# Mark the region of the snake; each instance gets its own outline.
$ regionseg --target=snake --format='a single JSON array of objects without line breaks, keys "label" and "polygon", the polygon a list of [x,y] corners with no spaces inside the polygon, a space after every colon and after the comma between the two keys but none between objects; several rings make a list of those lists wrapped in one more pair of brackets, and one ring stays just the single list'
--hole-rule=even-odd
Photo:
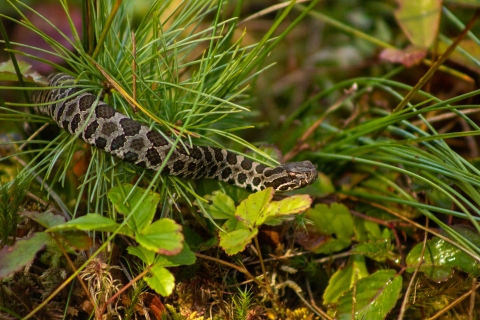
[{"label": "snake", "polygon": [[161,170],[161,174],[175,176],[185,179],[213,179],[226,182],[254,192],[270,187],[277,191],[289,191],[304,187],[313,183],[318,175],[315,166],[309,161],[289,162],[274,167],[270,167],[241,155],[219,147],[175,143],[174,139],[121,113],[95,95],[81,90],[79,86],[72,86],[75,82],[75,78],[65,73],[53,73],[48,76],[49,89],[35,91],[31,99],[36,105],[35,110],[38,114],[50,117],[61,128],[91,145],[135,166],[156,171]]}]

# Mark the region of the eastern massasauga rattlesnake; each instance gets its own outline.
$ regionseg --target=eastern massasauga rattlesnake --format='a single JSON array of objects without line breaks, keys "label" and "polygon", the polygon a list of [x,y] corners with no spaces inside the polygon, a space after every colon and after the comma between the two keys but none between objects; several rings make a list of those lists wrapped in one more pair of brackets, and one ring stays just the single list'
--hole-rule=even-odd
[{"label": "eastern massasauga rattlesnake", "polygon": [[[77,136],[87,143],[137,166],[154,170],[158,170],[162,165],[172,147],[173,141],[156,131],[118,112],[112,107],[102,101],[98,101],[93,111],[97,97],[89,93],[78,93],[80,89],[71,86],[74,82],[75,78],[63,73],[54,73],[48,77],[50,86],[59,88],[34,92],[33,102],[40,104],[36,109],[38,113],[50,116],[60,127]],[[177,176],[187,179],[198,179],[205,178],[221,180],[249,190],[256,191],[271,187],[278,191],[286,191],[304,187],[314,182],[317,176],[316,168],[308,161],[286,163],[272,168],[221,148],[206,146],[194,146],[178,146],[171,154],[162,170],[162,174]]]}]

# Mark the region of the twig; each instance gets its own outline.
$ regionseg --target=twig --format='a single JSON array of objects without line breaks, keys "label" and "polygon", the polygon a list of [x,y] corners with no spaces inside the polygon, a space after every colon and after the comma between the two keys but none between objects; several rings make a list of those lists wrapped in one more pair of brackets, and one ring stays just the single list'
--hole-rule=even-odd
[{"label": "twig", "polygon": [[[423,258],[422,259],[418,264],[412,276],[405,292],[404,299],[403,299],[398,318],[396,319],[401,320],[405,317],[404,316],[407,307],[409,295],[419,270],[424,261]],[[428,232],[424,232],[424,237],[422,249],[420,256],[420,257],[424,257],[425,250],[428,237]],[[427,217],[426,224],[427,229],[428,227],[428,223],[429,221]]]},{"label": "twig", "polygon": [[[446,113],[429,117],[427,119],[430,124],[446,120],[457,117],[458,115],[459,114],[453,112],[450,112]],[[457,110],[457,112],[462,114],[464,115],[476,113],[480,112],[480,108],[470,108],[472,109]],[[411,122],[412,125],[417,126],[418,126],[424,123],[424,120],[419,119],[421,120],[416,120]]]},{"label": "twig", "polygon": [[351,255],[351,253],[349,252],[343,252],[343,253],[332,255],[331,255],[327,257],[321,258],[313,261],[313,263],[317,263],[320,264],[325,263],[341,258],[345,258]]},{"label": "twig", "polygon": [[75,267],[68,254],[61,243],[58,239],[58,236],[54,233],[51,234],[51,235],[58,247],[61,251],[66,260],[72,270],[76,275],[76,277],[86,294],[92,305],[95,305],[95,302],[83,280],[81,278]]},{"label": "twig", "polygon": [[254,236],[254,242],[258,252],[257,252],[259,259],[262,271],[263,275],[264,273],[265,283],[266,289],[269,294],[272,298],[274,297],[273,292],[268,279],[265,267],[263,261],[261,253],[260,247],[257,236]]},{"label": "twig", "polygon": [[[283,260],[298,256],[309,254],[311,253],[309,252],[297,252],[299,253],[290,254],[286,254],[282,256],[275,256],[271,254],[269,255],[273,257],[271,258],[263,259],[264,262],[272,261]],[[251,265],[258,264],[261,262],[259,261],[253,261],[246,264],[247,265]]]},{"label": "twig", "polygon": [[355,319],[355,310],[357,301],[356,298],[357,291],[358,273],[358,269],[354,269],[354,275],[352,293],[352,308],[351,313],[352,319]]},{"label": "twig", "polygon": [[472,17],[460,34],[456,39],[439,58],[430,68],[425,74],[399,104],[393,111],[392,114],[396,113],[402,110],[410,101],[413,97],[429,80],[442,64],[448,59],[455,49],[460,43],[467,34],[474,24],[480,15],[480,9],[477,9]]},{"label": "twig", "polygon": [[[314,313],[319,316],[324,316],[324,314],[325,313],[321,312],[315,308],[305,299],[301,293],[301,289],[297,284],[292,281],[287,281],[283,283],[277,286],[277,287],[282,286],[287,286],[291,288],[308,308],[309,309]],[[330,319],[332,318],[327,318]]]},{"label": "twig", "polygon": [[37,130],[31,135],[28,138],[18,149],[20,151],[27,145],[28,141],[30,141],[42,132],[49,124],[50,123],[45,123]]},{"label": "twig", "polygon": [[470,291],[470,301],[469,316],[469,320],[471,320],[475,319],[475,315],[474,317],[475,311],[475,301],[476,293],[475,286],[477,282],[477,281],[476,277],[473,277],[472,282],[472,288]]},{"label": "twig", "polygon": [[145,276],[150,270],[153,265],[149,265],[144,271],[139,274],[126,285],[111,297],[104,303],[99,313],[102,316],[104,312],[106,307],[110,304],[124,292],[129,288],[136,282]]},{"label": "twig", "polygon": [[250,278],[256,283],[261,286],[264,286],[265,284],[261,282],[255,277],[246,269],[238,266],[234,264],[212,257],[198,253],[195,253],[195,256],[205,259],[217,262],[218,263],[228,266],[235,269],[240,272],[246,275]]},{"label": "twig", "polygon": [[317,314],[323,318],[326,319],[330,320],[332,319],[327,313],[317,306],[312,293],[309,280],[308,281],[308,277],[306,280],[306,286],[308,294],[310,299],[310,303],[312,307],[313,308],[315,309]]}]

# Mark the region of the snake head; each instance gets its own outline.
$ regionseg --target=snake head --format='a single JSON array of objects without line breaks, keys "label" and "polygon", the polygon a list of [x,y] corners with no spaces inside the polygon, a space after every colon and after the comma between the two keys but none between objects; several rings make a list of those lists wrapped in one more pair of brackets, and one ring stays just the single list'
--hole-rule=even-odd
[{"label": "snake head", "polygon": [[[277,191],[288,191],[293,190],[304,187],[313,183],[316,179],[318,174],[316,169],[314,165],[309,161],[303,161],[299,162],[292,162],[280,165],[272,170],[276,173],[272,175],[265,182],[266,187],[273,187]],[[269,176],[266,172],[264,176]]]}]

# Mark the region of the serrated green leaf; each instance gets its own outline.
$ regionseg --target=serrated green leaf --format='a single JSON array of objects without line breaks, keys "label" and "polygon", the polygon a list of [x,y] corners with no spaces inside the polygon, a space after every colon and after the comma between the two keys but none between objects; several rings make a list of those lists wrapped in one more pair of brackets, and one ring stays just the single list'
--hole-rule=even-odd
[{"label": "serrated green leaf", "polygon": [[145,280],[148,285],[159,294],[165,297],[170,295],[173,291],[175,284],[175,279],[171,272],[165,268],[161,266],[155,266],[150,269],[151,277],[145,277]]},{"label": "serrated green leaf", "polygon": [[352,216],[354,223],[354,228],[355,240],[359,242],[363,242],[371,240],[381,240],[385,239],[384,235],[382,232],[382,230],[378,224],[372,221],[367,220],[359,217]]},{"label": "serrated green leaf", "polygon": [[354,283],[360,279],[368,276],[368,271],[365,264],[365,258],[359,255],[355,255],[350,257],[348,264],[345,267],[338,270],[333,274],[325,291],[323,297],[325,304],[332,304],[337,303],[338,299],[347,291],[351,288]]},{"label": "serrated green leaf", "polygon": [[92,213],[75,219],[67,222],[63,224],[57,225],[46,230],[46,232],[54,232],[70,230],[95,231],[114,232],[118,230],[118,233],[123,234],[129,236],[133,236],[133,232],[126,227],[120,229],[120,224],[118,224],[113,220],[98,214]]},{"label": "serrated green leaf", "polygon": [[220,239],[220,245],[225,251],[229,255],[233,255],[244,250],[247,245],[252,241],[253,237],[259,233],[257,227],[252,229],[242,229],[233,231],[228,233],[222,232],[219,233]]},{"label": "serrated green leaf", "polygon": [[[234,202],[234,204],[239,203],[247,198],[247,197],[252,193],[243,188],[239,188],[233,185],[229,184],[224,184],[223,186],[222,184],[222,189],[223,193],[230,197]],[[213,194],[218,188],[218,184],[219,183],[215,182],[211,185],[215,187],[209,192],[205,192],[202,194],[209,194],[209,193]],[[202,184],[203,184],[207,183],[212,181],[208,179],[202,179]]]},{"label": "serrated green leaf", "polygon": [[223,193],[219,191],[214,191],[211,196],[204,196],[211,203],[205,206],[206,209],[214,219],[229,219],[235,215],[235,205],[234,201],[230,197]]},{"label": "serrated green leaf", "polygon": [[250,228],[261,225],[261,223],[257,225],[257,221],[260,217],[262,213],[267,207],[267,206],[272,199],[274,193],[273,188],[268,188],[264,190],[253,194],[252,194],[246,199],[240,203],[240,204],[236,209],[235,217],[240,221],[246,226]]},{"label": "serrated green leaf", "polygon": [[141,234],[136,234],[136,239],[138,243],[148,249],[160,254],[171,255],[175,255],[181,252],[184,244],[184,237],[182,233],[182,227],[173,220],[166,218],[158,220],[144,228]]},{"label": "serrated green leaf", "polygon": [[130,246],[126,248],[128,253],[137,257],[141,260],[147,265],[150,265],[154,263],[155,259],[155,253],[141,246],[133,247],[134,246]]},{"label": "serrated green leaf", "polygon": [[379,262],[383,262],[387,259],[397,262],[399,262],[399,256],[393,253],[394,246],[391,243],[389,239],[366,242],[354,245],[351,251],[352,254],[359,254],[364,255]]},{"label": "serrated green leaf", "polygon": [[173,256],[163,255],[157,255],[155,260],[155,264],[160,266],[167,267],[174,267],[182,265],[190,265],[195,263],[196,259],[195,254],[190,250],[189,246],[185,243],[182,251],[178,254]]},{"label": "serrated green leaf", "polygon": [[180,253],[174,256],[163,255],[161,254],[156,255],[154,252],[147,249],[141,246],[134,247],[130,245],[127,249],[128,253],[133,255],[141,259],[146,265],[150,265],[154,264],[158,266],[165,267],[174,267],[182,265],[190,265],[196,262],[196,258],[194,254],[186,243],[184,243],[184,247]]},{"label": "serrated green leaf", "polygon": [[12,246],[4,246],[0,251],[0,279],[2,279],[17,271],[18,271],[35,259],[37,252],[43,249],[50,237],[47,233],[39,232],[34,234],[31,238],[19,240]]},{"label": "serrated green leaf", "polygon": [[296,214],[301,213],[310,208],[312,201],[311,197],[308,195],[295,195],[286,198],[280,201],[273,201],[268,204],[268,208],[265,210],[263,212],[257,221],[255,225],[259,226],[264,223],[268,223],[272,221],[280,219],[288,215],[292,215]]},{"label": "serrated green leaf", "polygon": [[311,220],[315,228],[321,232],[328,235],[335,234],[337,238],[350,239],[353,234],[353,219],[347,207],[339,203],[332,203],[330,207],[324,204],[317,204],[314,208],[307,211],[306,218]]},{"label": "serrated green leaf", "polygon": [[[140,232],[152,222],[156,209],[160,200],[160,195],[151,191],[145,195],[146,191],[145,189],[128,184],[124,184],[111,188],[108,192],[108,198],[119,212],[127,216],[130,215],[132,209],[139,206],[135,212],[127,222],[130,228],[135,231]],[[125,197],[128,197],[128,201],[125,201]]]},{"label": "serrated green leaf", "polygon": [[236,217],[233,217],[229,219],[222,225],[222,229],[226,232],[231,232],[238,229],[247,229],[247,227],[242,223],[237,220]]},{"label": "serrated green leaf", "polygon": [[286,198],[280,201],[274,201],[270,203],[269,214],[276,216],[297,214],[302,212],[310,208],[312,201],[311,197],[308,195],[295,195]]},{"label": "serrated green leaf", "polygon": [[[341,204],[334,203],[329,207],[324,204],[319,204],[307,211],[305,217],[313,222],[313,226],[317,231],[318,238],[323,237],[324,239],[316,245],[308,248],[310,250],[316,253],[323,253],[327,254],[339,251],[349,246],[353,235],[353,220],[348,208]],[[310,243],[314,242],[313,239],[308,239]]]},{"label": "serrated green leaf", "polygon": [[459,269],[475,277],[480,276],[480,266],[478,262],[466,253],[455,246],[437,237],[435,237],[427,241],[425,251],[423,257],[421,255],[423,243],[419,243],[411,250],[407,256],[406,261],[407,266],[406,271],[411,273],[415,270],[419,263],[421,263],[419,270],[425,273],[426,276],[435,281],[446,281],[451,277],[455,268]]},{"label": "serrated green leaf", "polygon": [[358,280],[355,286],[355,302],[353,299],[353,288],[340,298],[336,314],[336,319],[351,319],[352,313],[352,307],[354,307],[354,315],[355,319],[359,319],[380,320],[384,319],[397,302],[402,288],[402,278],[396,274],[396,270],[381,270],[367,277]]}]

